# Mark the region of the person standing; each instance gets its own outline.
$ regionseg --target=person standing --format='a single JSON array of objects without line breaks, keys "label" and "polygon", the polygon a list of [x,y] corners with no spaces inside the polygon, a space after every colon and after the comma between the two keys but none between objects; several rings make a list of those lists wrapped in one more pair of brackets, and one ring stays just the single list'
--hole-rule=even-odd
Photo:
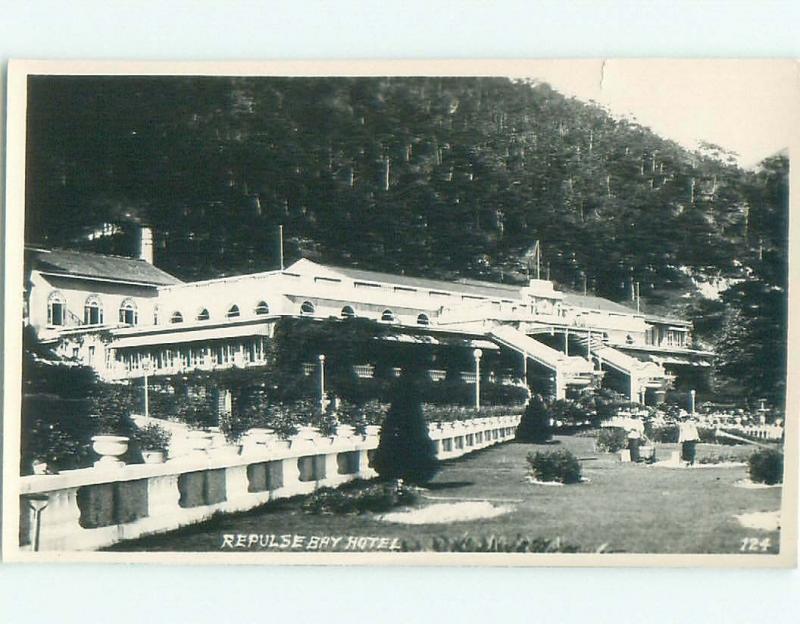
[{"label": "person standing", "polygon": [[688,416],[684,416],[679,425],[679,434],[678,441],[681,445],[681,459],[691,465],[695,463],[696,450],[696,446],[699,439],[699,433],[695,424]]},{"label": "person standing", "polygon": [[639,462],[641,458],[640,456],[641,434],[637,428],[633,428],[628,431],[627,438],[628,450],[629,448],[631,462],[635,463]]}]

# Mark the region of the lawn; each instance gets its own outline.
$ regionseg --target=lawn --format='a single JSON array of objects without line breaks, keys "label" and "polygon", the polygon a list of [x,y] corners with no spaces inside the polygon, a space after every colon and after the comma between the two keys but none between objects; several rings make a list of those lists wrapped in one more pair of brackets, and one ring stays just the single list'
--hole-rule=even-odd
[{"label": "lawn", "polygon": [[[534,538],[559,539],[588,552],[605,545],[607,551],[636,553],[739,553],[746,538],[758,538],[771,554],[779,550],[779,531],[744,529],[733,515],[751,512],[768,512],[780,509],[781,488],[747,489],[733,486],[735,482],[747,478],[747,467],[710,467],[694,469],[675,469],[620,463],[615,455],[594,452],[593,439],[584,437],[561,437],[552,445],[507,443],[448,462],[424,494],[419,505],[479,500],[512,507],[512,512],[492,518],[444,524],[406,525],[386,523],[375,514],[353,515],[309,515],[300,510],[300,500],[277,501],[247,513],[217,517],[208,522],[169,533],[119,544],[111,549],[119,551],[220,551],[224,534],[294,534],[308,536],[361,536],[394,538],[428,548],[436,536],[501,536],[512,539],[518,535]],[[527,483],[526,455],[534,450],[568,448],[580,458],[586,483],[557,487]],[[745,459],[753,447],[718,447],[702,444],[698,446],[698,456],[735,454]],[[657,448],[659,459],[666,459],[678,445],[661,444]]]}]

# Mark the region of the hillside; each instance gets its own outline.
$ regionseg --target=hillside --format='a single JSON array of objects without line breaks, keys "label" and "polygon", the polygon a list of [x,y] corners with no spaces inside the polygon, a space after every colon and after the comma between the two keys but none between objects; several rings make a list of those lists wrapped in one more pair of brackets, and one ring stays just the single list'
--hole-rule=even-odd
[{"label": "hillside", "polygon": [[525,279],[534,240],[541,240],[544,271],[563,287],[628,301],[638,281],[645,308],[662,313],[679,307],[699,317],[701,337],[719,341],[728,303],[703,327],[706,314],[716,304],[703,300],[697,287],[718,279],[763,277],[768,283],[785,289],[785,207],[780,196],[789,162],[781,156],[772,160],[759,172],[743,171],[715,145],[694,154],[630,121],[615,119],[599,107],[563,97],[545,85],[498,78],[316,78],[32,77],[30,83],[26,237],[28,242],[73,246],[79,241],[100,251],[131,252],[131,228],[88,243],[85,231],[104,223],[147,223],[157,230],[157,264],[185,280],[275,268],[278,264],[277,225],[285,225],[287,260],[307,254],[326,262],[443,278],[468,277],[512,282]]}]

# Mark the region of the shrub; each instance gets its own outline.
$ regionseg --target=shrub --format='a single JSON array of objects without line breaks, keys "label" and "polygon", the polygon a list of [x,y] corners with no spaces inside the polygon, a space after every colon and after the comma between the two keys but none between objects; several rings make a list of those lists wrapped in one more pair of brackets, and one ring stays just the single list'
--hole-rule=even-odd
[{"label": "shrub", "polygon": [[339,514],[372,512],[377,513],[384,512],[397,507],[412,505],[417,501],[418,495],[415,489],[399,482],[372,484],[366,485],[362,482],[355,482],[351,485],[337,489],[326,487],[319,489],[306,498],[302,506],[305,513],[318,514],[328,513]]},{"label": "shrub", "polygon": [[701,457],[696,462],[703,465],[712,465],[726,463],[733,463],[740,462],[741,458],[731,454],[714,454]]},{"label": "shrub", "polygon": [[366,434],[367,427],[371,425],[381,425],[385,418],[389,406],[376,400],[371,400],[365,403],[354,403],[346,400],[342,400],[338,412],[340,424],[349,425],[354,427],[356,433],[362,435]]},{"label": "shrub", "polygon": [[431,550],[437,552],[493,552],[516,553],[576,553],[580,551],[580,547],[562,542],[560,538],[551,539],[541,538],[529,538],[519,535],[512,539],[494,535],[478,537],[465,535],[458,537],[445,536],[433,538],[430,548],[423,548],[419,542],[402,541],[401,550],[406,552],[410,551]]},{"label": "shrub", "polygon": [[135,439],[138,443],[140,448],[144,450],[157,450],[166,451],[169,445],[171,438],[171,433],[162,426],[156,423],[152,423],[144,426],[135,433]]},{"label": "shrub", "polygon": [[499,405],[487,406],[483,406],[477,411],[472,407],[467,407],[455,405],[435,405],[427,403],[423,405],[423,411],[426,421],[431,422],[442,422],[465,421],[477,418],[481,418],[514,415],[519,414],[522,410],[522,406],[505,406]]},{"label": "shrub", "polygon": [[581,468],[578,459],[569,451],[565,449],[559,449],[554,451],[538,452],[534,454],[528,454],[527,459],[533,476],[537,481],[546,482],[559,482],[567,484],[579,483],[581,479]]},{"label": "shrub", "polygon": [[253,426],[250,419],[231,413],[221,414],[219,421],[220,429],[228,443],[235,444],[239,442],[244,434]]},{"label": "shrub", "polygon": [[531,395],[527,386],[522,386],[481,381],[481,402],[494,406],[503,406],[524,405]]},{"label": "shrub", "polygon": [[552,427],[550,423],[550,416],[544,401],[540,395],[535,395],[530,399],[529,403],[524,412],[516,431],[516,439],[525,442],[543,443],[549,441],[552,437]]},{"label": "shrub", "polygon": [[618,427],[604,427],[598,432],[596,445],[598,451],[604,452],[615,453],[627,446],[627,432],[624,428]]},{"label": "shrub", "polygon": [[762,449],[753,453],[748,460],[750,480],[754,482],[769,484],[783,483],[783,453],[775,449]]},{"label": "shrub", "polygon": [[176,416],[177,420],[184,423],[191,428],[196,429],[205,429],[214,426],[218,424],[218,418],[216,410],[209,396],[191,395],[177,400],[177,409]]},{"label": "shrub", "polygon": [[581,402],[570,400],[557,400],[550,405],[548,411],[552,420],[561,421],[563,426],[572,427],[583,425],[585,421],[590,421],[596,417],[594,409],[586,402]]},{"label": "shrub", "polygon": [[679,430],[677,425],[671,424],[670,425],[656,426],[651,427],[649,432],[646,431],[647,436],[655,442],[664,443],[677,443],[679,435]]},{"label": "shrub", "polygon": [[404,375],[397,387],[396,394],[381,430],[379,445],[375,452],[372,465],[382,479],[400,479],[413,484],[421,484],[429,482],[439,470],[435,444],[429,436],[427,423],[424,418],[419,393],[415,383]]}]

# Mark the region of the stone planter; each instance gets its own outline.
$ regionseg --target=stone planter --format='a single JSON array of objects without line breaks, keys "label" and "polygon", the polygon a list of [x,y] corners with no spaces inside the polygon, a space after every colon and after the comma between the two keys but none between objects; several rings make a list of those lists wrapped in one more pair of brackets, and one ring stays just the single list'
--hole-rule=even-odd
[{"label": "stone planter", "polygon": [[150,450],[142,450],[142,457],[145,464],[161,464],[165,463],[166,456],[166,452],[163,450],[148,449]]},{"label": "stone planter", "polygon": [[98,435],[92,437],[93,448],[94,452],[100,455],[100,459],[93,464],[96,468],[114,467],[121,467],[126,464],[118,458],[128,450],[129,438],[125,436],[107,435]]}]

